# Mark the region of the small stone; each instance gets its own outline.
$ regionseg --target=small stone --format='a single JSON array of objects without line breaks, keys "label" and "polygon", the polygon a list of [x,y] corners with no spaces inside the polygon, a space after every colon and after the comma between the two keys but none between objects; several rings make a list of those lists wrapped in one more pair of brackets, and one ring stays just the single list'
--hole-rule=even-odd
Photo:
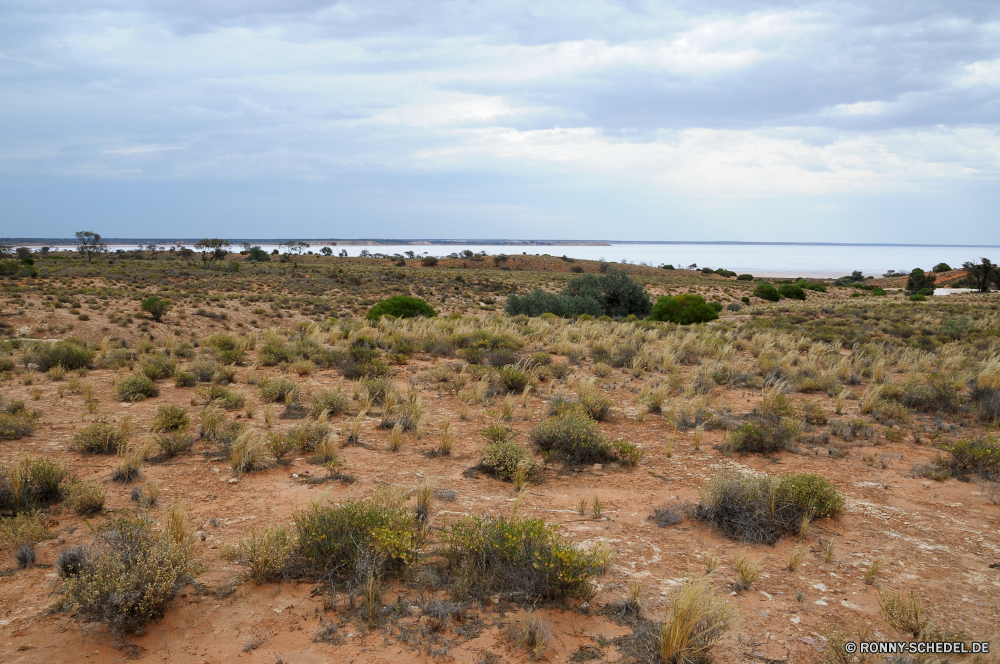
[{"label": "small stone", "polygon": [[300,476],[296,473],[292,473],[292,477],[294,478],[298,478]]},{"label": "small stone", "polygon": [[593,466],[593,470],[601,470],[603,467],[603,465],[599,463],[595,463]]}]

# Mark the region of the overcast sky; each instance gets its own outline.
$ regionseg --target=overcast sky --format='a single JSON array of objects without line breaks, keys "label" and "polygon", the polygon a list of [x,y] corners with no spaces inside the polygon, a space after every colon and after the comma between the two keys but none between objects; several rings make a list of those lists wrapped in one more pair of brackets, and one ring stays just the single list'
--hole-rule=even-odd
[{"label": "overcast sky", "polygon": [[0,0],[0,236],[65,236],[86,228],[111,236],[503,238],[909,242],[1000,244],[1000,3],[991,1],[735,2],[372,0]]}]

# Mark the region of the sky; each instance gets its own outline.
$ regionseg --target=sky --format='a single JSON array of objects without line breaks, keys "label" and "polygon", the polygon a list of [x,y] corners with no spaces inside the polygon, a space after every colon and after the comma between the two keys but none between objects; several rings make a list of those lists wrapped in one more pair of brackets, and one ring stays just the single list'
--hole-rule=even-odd
[{"label": "sky", "polygon": [[0,237],[65,237],[86,229],[111,237],[267,237],[804,241],[1000,244],[1000,3],[962,0],[781,1],[501,0],[0,0]]}]

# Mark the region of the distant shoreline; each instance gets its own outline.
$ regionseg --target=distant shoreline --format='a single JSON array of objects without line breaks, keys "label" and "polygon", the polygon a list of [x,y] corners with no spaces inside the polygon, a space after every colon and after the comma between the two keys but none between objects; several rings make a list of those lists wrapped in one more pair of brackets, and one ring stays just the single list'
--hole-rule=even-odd
[{"label": "distant shoreline", "polygon": [[[275,245],[290,240],[307,242],[312,245],[365,246],[439,246],[478,245],[513,246],[605,246],[628,245],[722,245],[745,246],[819,246],[842,247],[912,247],[941,248],[1000,248],[1000,245],[954,244],[883,243],[819,242],[770,242],[724,241],[582,240],[456,239],[344,239],[286,238],[227,238],[234,246],[242,243]],[[78,243],[72,238],[0,238],[0,244],[27,246],[49,246],[53,247],[74,246]],[[159,245],[190,244],[197,242],[199,238],[123,238],[110,237],[102,239],[109,244],[155,244]]]}]

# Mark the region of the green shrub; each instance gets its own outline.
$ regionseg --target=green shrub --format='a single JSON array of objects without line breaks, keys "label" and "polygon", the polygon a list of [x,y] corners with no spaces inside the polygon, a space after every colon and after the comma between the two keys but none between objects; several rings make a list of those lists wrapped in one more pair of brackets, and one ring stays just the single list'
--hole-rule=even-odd
[{"label": "green shrub", "polygon": [[936,265],[931,269],[935,273],[950,271],[952,268],[946,263],[943,262]]},{"label": "green shrub", "polygon": [[913,294],[909,295],[909,300],[915,302],[926,302],[927,298],[924,294],[918,293]]},{"label": "green shrub", "polygon": [[336,415],[347,411],[349,406],[349,399],[338,390],[326,390],[313,395],[311,402],[310,415],[317,417],[326,411],[329,415]]},{"label": "green shrub", "polygon": [[230,410],[236,409],[244,407],[246,403],[246,399],[243,395],[233,391],[223,385],[213,384],[208,389],[208,400],[214,403],[217,403],[225,409]]},{"label": "green shrub", "polygon": [[958,382],[942,374],[933,373],[920,378],[912,375],[906,383],[901,400],[903,404],[911,408],[927,411],[945,411],[952,412],[957,411],[961,407],[960,386]]},{"label": "green shrub", "polygon": [[261,391],[262,399],[269,403],[284,402],[290,397],[293,399],[297,396],[299,388],[295,382],[286,379],[278,378],[264,379],[258,382],[258,386]]},{"label": "green shrub", "polygon": [[800,532],[812,517],[840,517],[844,508],[844,498],[823,478],[816,475],[792,473],[777,477],[760,473],[746,472],[733,468],[720,468],[713,473],[706,488],[701,492],[701,499],[695,514],[697,518],[716,527],[727,537],[744,542],[773,544],[785,535]]},{"label": "green shrub", "polygon": [[447,546],[445,553],[454,593],[460,600],[469,597],[482,598],[501,594],[525,603],[585,595],[589,588],[589,579],[600,572],[601,565],[598,554],[580,549],[558,533],[555,526],[538,519],[494,517],[466,517],[446,530],[441,539]]},{"label": "green shrub", "polygon": [[806,299],[806,295],[803,289],[799,286],[795,284],[782,284],[777,289],[780,296],[791,299],[804,300]]},{"label": "green shrub", "polygon": [[46,459],[37,458],[33,459],[27,457],[9,466],[0,466],[0,512],[17,512],[41,507],[60,501],[66,492],[63,483],[70,475],[66,467]]},{"label": "green shrub", "polygon": [[322,506],[315,504],[294,516],[298,537],[298,551],[302,558],[307,572],[318,578],[338,580],[352,576],[360,563],[375,566],[377,573],[401,569],[415,559],[416,545],[413,530],[413,516],[396,497],[383,493],[365,500],[350,500],[335,506]]},{"label": "green shrub", "polygon": [[83,516],[98,512],[103,508],[105,500],[105,492],[100,482],[88,481],[83,482],[75,481],[69,483],[66,490],[66,497],[65,502],[66,506],[77,514]]},{"label": "green shrub", "polygon": [[197,384],[197,379],[194,374],[184,371],[177,371],[174,376],[175,387],[191,387]]},{"label": "green shrub", "polygon": [[741,274],[737,276],[737,281],[753,281],[754,277],[750,274]]},{"label": "green shrub", "polygon": [[119,516],[100,528],[95,535],[95,544],[88,552],[79,572],[63,579],[64,604],[85,620],[103,623],[118,638],[130,633],[138,633],[152,620],[161,616],[168,603],[180,586],[179,582],[193,570],[190,542],[171,533],[154,531],[148,520],[142,517]]},{"label": "green shrub", "polygon": [[578,402],[586,416],[595,421],[605,421],[610,420],[613,412],[614,402],[609,396],[593,387],[585,386],[579,390],[578,397]]},{"label": "green shrub", "polygon": [[141,373],[152,380],[157,380],[169,377],[175,374],[177,367],[176,361],[168,357],[161,355],[150,355],[144,359],[139,368]]},{"label": "green shrub", "polygon": [[549,293],[537,288],[528,295],[520,296],[513,294],[509,295],[505,307],[505,311],[509,316],[524,315],[535,317],[547,314],[568,318],[584,315],[597,316],[604,314],[604,308],[598,300],[589,296],[568,296]]},{"label": "green shrub", "polygon": [[311,421],[307,421],[292,426],[286,433],[287,438],[291,444],[304,451],[312,451],[330,435],[330,427],[324,423]]},{"label": "green shrub", "polygon": [[779,476],[775,491],[778,503],[797,505],[803,507],[817,518],[828,518],[837,519],[842,516],[845,506],[845,502],[843,497],[826,478],[816,474],[804,473],[788,473]]},{"label": "green shrub", "polygon": [[101,422],[97,422],[86,426],[74,433],[71,446],[75,451],[103,454],[118,454],[127,444],[130,431],[126,422],[113,425]]},{"label": "green shrub", "polygon": [[505,392],[523,392],[526,387],[530,384],[531,378],[530,374],[517,366],[513,364],[508,364],[499,368],[497,372],[497,377]]},{"label": "green shrub", "polygon": [[576,411],[569,411],[564,414],[549,418],[533,428],[530,433],[531,438],[543,453],[553,453],[563,459],[566,464],[583,464],[608,461],[613,457],[607,441],[597,423]]},{"label": "green shrub", "polygon": [[202,356],[187,364],[186,370],[193,375],[201,382],[210,382],[219,369],[218,363],[211,358]]},{"label": "green shrub", "polygon": [[800,427],[798,422],[791,418],[758,414],[751,415],[749,419],[727,435],[726,445],[729,450],[735,452],[768,454],[790,449],[795,436],[798,432]]},{"label": "green shrub", "polygon": [[610,442],[610,447],[623,466],[630,468],[636,466],[641,461],[644,456],[644,450],[640,447],[624,438],[619,438]]},{"label": "green shrub", "polygon": [[5,550],[17,551],[25,546],[32,546],[50,537],[49,533],[44,521],[44,515],[40,512],[22,512],[14,516],[0,519],[0,550]]},{"label": "green shrub", "polygon": [[145,399],[149,397],[158,396],[159,391],[155,383],[147,376],[140,374],[134,374],[119,380],[115,386],[116,394],[119,400],[134,403]]},{"label": "green shrub", "polygon": [[508,438],[501,438],[493,440],[482,447],[480,451],[480,467],[497,478],[508,481],[513,480],[518,468],[524,468],[527,479],[536,474],[540,469],[538,465],[525,447]]},{"label": "green shrub", "polygon": [[752,293],[753,296],[770,301],[778,301],[781,297],[778,290],[772,285],[767,283],[758,283],[755,287]]},{"label": "green shrub", "polygon": [[555,295],[538,289],[523,297],[513,294],[508,297],[505,310],[509,316],[519,315],[538,316],[548,313],[563,317],[573,317],[582,315],[624,317],[629,315],[644,316],[650,313],[651,305],[649,297],[642,286],[631,279],[626,272],[609,266],[603,275],[586,274],[571,280],[561,294]]},{"label": "green shrub", "polygon": [[937,460],[936,464],[946,469],[953,475],[962,479],[966,479],[971,475],[1000,480],[1000,446],[994,438],[976,440],[972,439],[961,439],[949,444],[945,444],[940,447],[949,454],[947,458]]},{"label": "green shrub", "polygon": [[240,364],[244,361],[245,354],[236,338],[231,335],[218,333],[212,335],[205,339],[204,343],[209,349],[213,357],[223,365]]},{"label": "green shrub", "polygon": [[0,413],[0,440],[16,440],[32,434],[35,430],[38,417],[38,411],[30,411],[25,409],[14,412],[4,412]]},{"label": "green shrub", "polygon": [[140,303],[141,310],[149,314],[155,321],[160,322],[171,306],[170,300],[154,295],[142,299]]},{"label": "green shrub", "polygon": [[288,362],[291,356],[287,346],[277,342],[269,341],[262,346],[258,354],[258,359],[263,366],[274,366],[283,363]]},{"label": "green shrub", "polygon": [[660,297],[652,309],[651,320],[666,321],[684,325],[705,322],[719,318],[716,310],[708,304],[702,296],[694,294],[682,294],[675,297],[668,296]]},{"label": "green shrub", "polygon": [[173,458],[178,455],[191,449],[195,441],[195,437],[183,431],[170,431],[163,435],[152,436],[154,440],[161,449],[163,454],[166,458]]},{"label": "green shrub", "polygon": [[421,316],[431,318],[437,316],[434,310],[424,299],[417,297],[400,295],[388,298],[377,304],[370,309],[366,316],[367,320],[377,320],[385,315],[397,318],[409,318]]},{"label": "green shrub", "polygon": [[73,370],[87,367],[95,356],[95,352],[87,348],[75,340],[68,340],[51,343],[36,343],[27,354],[30,361],[38,365],[39,370],[46,371],[57,365],[67,370]]},{"label": "green shrub", "polygon": [[160,404],[157,409],[157,414],[150,423],[150,431],[173,431],[185,429],[190,425],[190,418],[187,412],[183,407],[173,404]]}]

